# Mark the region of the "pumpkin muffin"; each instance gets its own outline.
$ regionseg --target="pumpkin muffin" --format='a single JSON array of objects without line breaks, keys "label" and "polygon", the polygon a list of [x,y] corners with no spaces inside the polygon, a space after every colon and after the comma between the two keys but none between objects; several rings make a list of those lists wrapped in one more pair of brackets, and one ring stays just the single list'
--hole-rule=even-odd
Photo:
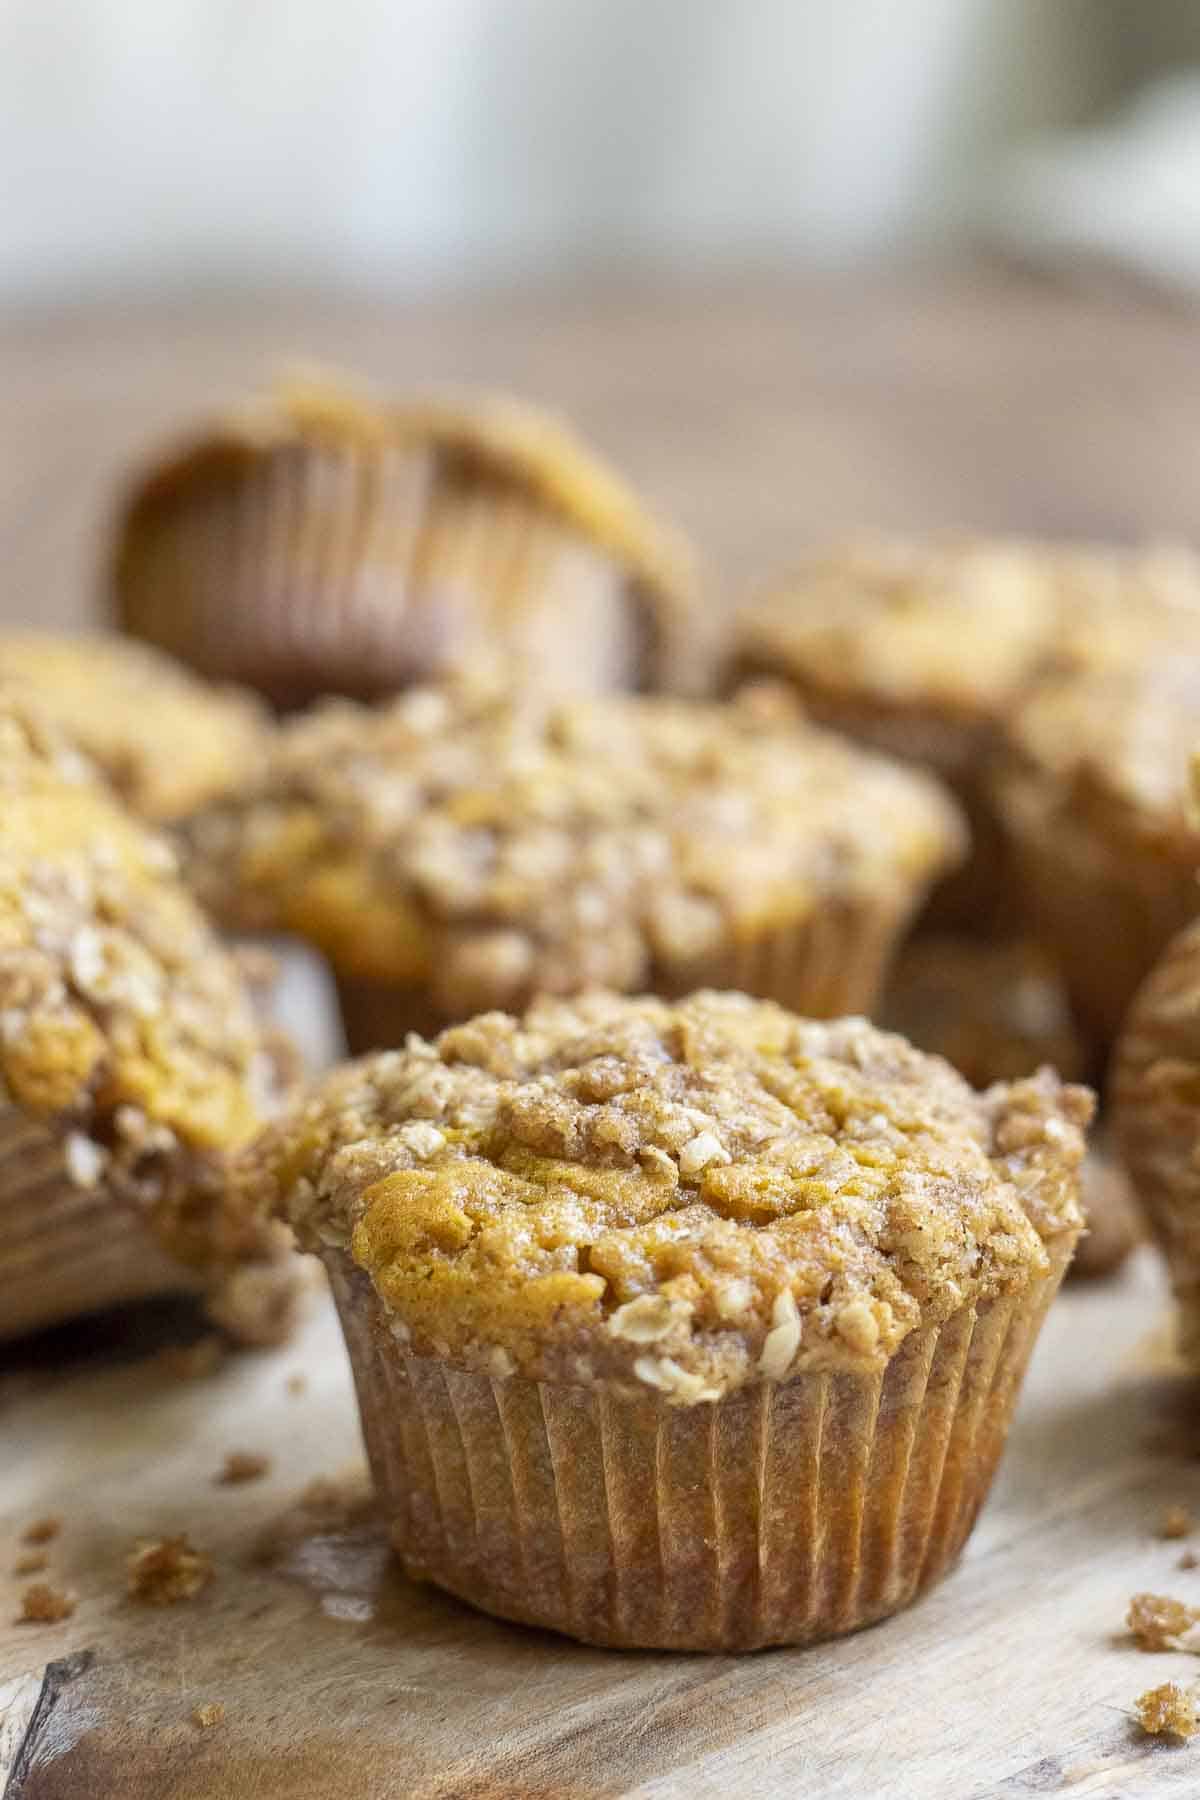
[{"label": "pumpkin muffin", "polygon": [[235,962],[223,952],[174,870],[172,852],[122,808],[74,749],[9,700],[0,699],[0,1338],[150,1293],[192,1287],[210,1292],[214,1316],[245,1337],[267,1341],[287,1326],[295,1268],[282,1227],[267,1228],[237,1209],[227,1183],[229,1159],[264,1123],[276,1101],[281,1065],[261,1032]]},{"label": "pumpkin muffin", "polygon": [[1170,944],[1134,999],[1115,1051],[1110,1088],[1117,1143],[1147,1219],[1166,1256],[1179,1303],[1182,1348],[1191,1361],[1200,1366],[1200,922],[1192,922]]},{"label": "pumpkin muffin", "polygon": [[1187,777],[1200,701],[1200,655],[1174,657],[1045,680],[1020,709],[1007,729],[1005,749],[993,773],[993,792],[1010,845],[1014,877],[1032,926],[1063,971],[1078,1019],[1098,1050],[1111,1046],[1136,988],[1172,936],[1197,911],[1200,835],[1189,805]]},{"label": "pumpkin muffin", "polygon": [[203,683],[172,659],[133,640],[113,635],[72,636],[28,630],[0,632],[0,692],[35,707],[98,766],[132,810],[153,823],[167,822],[208,802],[249,775],[262,752],[266,728],[266,714],[248,694]]},{"label": "pumpkin muffin", "polygon": [[955,1561],[987,1492],[1033,1341],[1079,1233],[1078,1174],[1092,1098],[1049,1073],[978,1095],[945,1064],[858,1019],[818,1024],[742,995],[704,993],[675,1004],[601,994],[538,1003],[521,1019],[497,1013],[338,1070],[252,1149],[248,1179],[258,1207],[281,1206],[328,1268],[352,1358],[370,1461],[405,1567],[489,1611],[601,1644],[703,1650],[805,1642],[865,1626],[905,1605]]},{"label": "pumpkin muffin", "polygon": [[930,779],[806,725],[784,693],[748,692],[737,706],[627,697],[536,705],[526,696],[475,681],[413,690],[379,711],[333,703],[283,727],[262,780],[192,821],[188,835],[192,876],[207,903],[235,927],[291,930],[325,951],[337,972],[349,1041],[356,1050],[398,1043],[412,1027],[430,1032],[489,1008],[519,1009],[538,992],[571,993],[593,985],[677,995],[702,984],[741,987],[824,1017],[871,1008],[894,943],[930,885],[961,853],[962,831],[953,803]]},{"label": "pumpkin muffin", "polygon": [[503,664],[506,672],[569,691],[695,686],[706,661],[690,550],[553,416],[490,394],[383,406],[326,382],[286,385],[158,459],[132,486],[117,523],[112,579],[114,613],[123,627],[173,652],[210,677],[247,682],[287,708],[329,693],[375,698],[453,667]]},{"label": "pumpkin muffin", "polygon": [[1200,562],[1186,549],[1034,543],[947,537],[918,540],[870,540],[815,555],[745,608],[734,628],[730,682],[765,672],[791,681],[813,715],[862,740],[930,767],[951,783],[969,813],[973,856],[937,897],[937,913],[944,926],[1009,934],[1016,926],[1005,848],[988,776],[999,734],[1044,676],[1071,671],[1121,669],[1162,660],[1180,650],[1200,657]]}]

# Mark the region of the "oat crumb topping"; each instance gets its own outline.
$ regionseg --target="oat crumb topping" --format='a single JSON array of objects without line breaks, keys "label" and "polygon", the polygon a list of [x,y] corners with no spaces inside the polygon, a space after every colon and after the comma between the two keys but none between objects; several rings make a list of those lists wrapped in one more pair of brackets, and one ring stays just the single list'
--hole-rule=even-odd
[{"label": "oat crumb topping", "polygon": [[[600,994],[536,1004],[521,1018],[496,1013],[334,1071],[246,1160],[261,1205],[288,1209],[303,1243],[327,1253],[348,1252],[376,1285],[401,1343],[487,1370],[569,1380],[618,1378],[693,1404],[753,1378],[780,1379],[812,1365],[879,1366],[914,1327],[944,1318],[972,1297],[1016,1293],[1047,1270],[1046,1242],[1079,1231],[1078,1178],[1091,1097],[1048,1073],[976,1094],[945,1064],[858,1019],[819,1024],[742,996],[702,993],[677,1004]],[[412,1138],[414,1122],[434,1125],[442,1144]]]}]

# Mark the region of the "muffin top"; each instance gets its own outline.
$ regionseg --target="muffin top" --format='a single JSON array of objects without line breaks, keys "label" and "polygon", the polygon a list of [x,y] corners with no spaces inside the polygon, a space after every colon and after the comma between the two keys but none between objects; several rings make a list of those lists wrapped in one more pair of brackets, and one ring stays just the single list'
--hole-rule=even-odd
[{"label": "muffin top", "polygon": [[169,820],[211,800],[248,774],[261,753],[266,731],[265,714],[251,697],[238,690],[209,686],[166,655],[118,635],[70,636],[27,630],[0,633],[0,692],[32,705],[88,754],[134,811],[154,823]]},{"label": "muffin top", "polygon": [[1123,837],[1189,867],[1200,861],[1200,837],[1192,815],[1188,787],[1189,759],[1197,741],[1197,711],[1200,706],[1200,654],[1179,652],[1172,657],[1060,675],[1043,681],[1010,721],[994,779],[999,800],[1011,819],[1044,828],[1060,817],[1095,827],[1106,837]]},{"label": "muffin top", "polygon": [[741,613],[736,630],[735,665],[749,671],[773,670],[794,679],[811,702],[875,706],[885,714],[927,712],[961,725],[983,725],[1002,716],[1045,646],[1051,611],[1051,586],[1044,562],[1025,544],[936,537],[927,541],[867,540],[811,557]]},{"label": "muffin top", "polygon": [[536,1003],[522,1019],[496,1013],[339,1069],[249,1153],[259,1204],[284,1206],[306,1246],[346,1248],[387,1305],[394,1333],[416,1351],[504,1374],[578,1382],[600,1379],[645,1384],[684,1404],[817,1365],[878,1366],[911,1330],[941,1320],[971,1300],[1018,1293],[1047,1269],[1046,1243],[1079,1231],[1078,1172],[1092,1096],[1049,1073],[978,1095],[946,1064],[857,1018],[819,1025],[740,995],[701,992],[678,1004],[600,994]]},{"label": "muffin top", "polygon": [[[615,561],[647,607],[645,621],[652,657],[691,657],[690,638],[700,623],[695,614],[696,565],[687,540],[649,513],[635,492],[554,414],[503,395],[488,392],[432,395],[386,406],[342,379],[319,373],[287,380],[193,435],[153,464],[135,484],[119,526],[113,576],[119,597],[139,553],[141,533],[154,529],[175,504],[230,486],[271,458],[311,447],[368,459],[407,451],[430,459],[430,478],[481,481],[532,500]],[[311,482],[303,499],[317,514],[328,499],[344,505],[343,484]]]},{"label": "muffin top", "polygon": [[241,977],[178,878],[172,850],[124,810],[76,751],[8,699],[0,698],[0,1096],[56,1129],[92,1136],[91,1159],[108,1157],[106,1145],[219,1150],[242,1144],[260,1124],[272,1072]]},{"label": "muffin top", "polygon": [[[982,727],[1004,721],[1041,675],[1072,670],[1117,670],[1162,660],[1179,649],[1200,655],[1200,561],[1187,549],[1168,546],[1125,549],[1111,546],[934,537],[926,541],[878,540],[816,555],[744,611],[736,628],[736,667],[744,671],[770,670],[791,676],[816,710],[861,709],[863,728],[892,717]],[[930,755],[950,748],[931,738]]]},{"label": "muffin top", "polygon": [[930,881],[961,854],[962,830],[952,802],[928,779],[805,725],[787,696],[750,693],[736,707],[625,697],[540,706],[483,684],[459,683],[414,690],[381,710],[331,704],[283,728],[262,781],[194,821],[189,836],[196,881],[217,910],[247,925],[288,927],[322,946],[343,973],[392,983],[427,982],[447,1016],[524,1002],[532,993],[654,986],[658,970],[678,967],[812,912],[829,895],[852,898]]}]

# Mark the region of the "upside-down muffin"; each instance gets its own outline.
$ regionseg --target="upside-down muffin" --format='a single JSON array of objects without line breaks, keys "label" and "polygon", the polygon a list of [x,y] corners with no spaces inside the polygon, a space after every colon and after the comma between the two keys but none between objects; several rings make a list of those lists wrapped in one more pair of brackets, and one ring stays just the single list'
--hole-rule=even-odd
[{"label": "upside-down muffin", "polygon": [[695,568],[689,547],[651,516],[634,493],[551,414],[489,394],[383,406],[327,382],[287,385],[161,456],[134,482],[118,518],[112,572],[112,602],[120,625],[178,655],[209,676],[246,682],[287,708],[328,693],[374,698],[451,668],[502,665],[508,676],[571,691],[694,686],[706,672],[706,620],[694,604]]}]

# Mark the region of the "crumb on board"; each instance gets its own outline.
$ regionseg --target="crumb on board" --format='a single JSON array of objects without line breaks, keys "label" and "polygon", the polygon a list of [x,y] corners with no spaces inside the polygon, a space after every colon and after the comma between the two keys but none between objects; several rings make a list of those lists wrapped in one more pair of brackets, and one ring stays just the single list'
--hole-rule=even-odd
[{"label": "crumb on board", "polygon": [[57,1623],[71,1616],[76,1609],[76,1601],[73,1595],[44,1582],[37,1582],[27,1587],[21,1597],[21,1609],[17,1622],[40,1624]]},{"label": "crumb on board", "polygon": [[17,1576],[24,1576],[43,1572],[49,1566],[49,1557],[46,1552],[39,1550],[32,1550],[18,1556],[12,1568],[12,1575]]},{"label": "crumb on board", "polygon": [[1179,1558],[1176,1567],[1181,1570],[1192,1570],[1200,1565],[1200,1559],[1193,1550],[1185,1550]]},{"label": "crumb on board", "polygon": [[232,1450],[226,1453],[224,1462],[214,1479],[218,1485],[235,1485],[255,1481],[266,1475],[271,1467],[271,1458],[262,1452],[243,1450]]},{"label": "crumb on board", "polygon": [[191,1715],[193,1723],[201,1729],[209,1729],[224,1722],[226,1715],[226,1709],[223,1703],[211,1702],[198,1705],[194,1708]]},{"label": "crumb on board", "polygon": [[127,1590],[132,1599],[151,1605],[169,1605],[194,1598],[212,1578],[213,1566],[210,1557],[190,1544],[185,1533],[173,1537],[140,1541],[127,1558]]},{"label": "crumb on board", "polygon": [[287,1393],[291,1396],[296,1397],[302,1395],[307,1389],[307,1377],[302,1371],[295,1371],[287,1376],[285,1386]]},{"label": "crumb on board", "polygon": [[156,1362],[161,1371],[172,1379],[187,1381],[204,1379],[215,1372],[227,1355],[227,1346],[220,1334],[213,1332],[205,1335],[186,1345],[171,1345],[158,1352]]},{"label": "crumb on board", "polygon": [[1134,1708],[1138,1723],[1143,1731],[1152,1735],[1170,1734],[1186,1741],[1196,1734],[1199,1724],[1195,1696],[1177,1682],[1170,1681],[1142,1693],[1135,1701]]},{"label": "crumb on board", "polygon": [[49,1542],[58,1536],[62,1528],[61,1516],[47,1515],[33,1521],[22,1534],[22,1541],[28,1544],[40,1545]]},{"label": "crumb on board", "polygon": [[1126,1624],[1141,1649],[1150,1652],[1183,1648],[1189,1649],[1199,1647],[1187,1639],[1193,1628],[1200,1620],[1200,1609],[1170,1597],[1148,1593],[1138,1593],[1131,1598]]},{"label": "crumb on board", "polygon": [[1171,1540],[1181,1539],[1190,1535],[1195,1527],[1191,1513],[1183,1505],[1172,1505],[1166,1509],[1159,1523],[1157,1535],[1162,1539]]}]

